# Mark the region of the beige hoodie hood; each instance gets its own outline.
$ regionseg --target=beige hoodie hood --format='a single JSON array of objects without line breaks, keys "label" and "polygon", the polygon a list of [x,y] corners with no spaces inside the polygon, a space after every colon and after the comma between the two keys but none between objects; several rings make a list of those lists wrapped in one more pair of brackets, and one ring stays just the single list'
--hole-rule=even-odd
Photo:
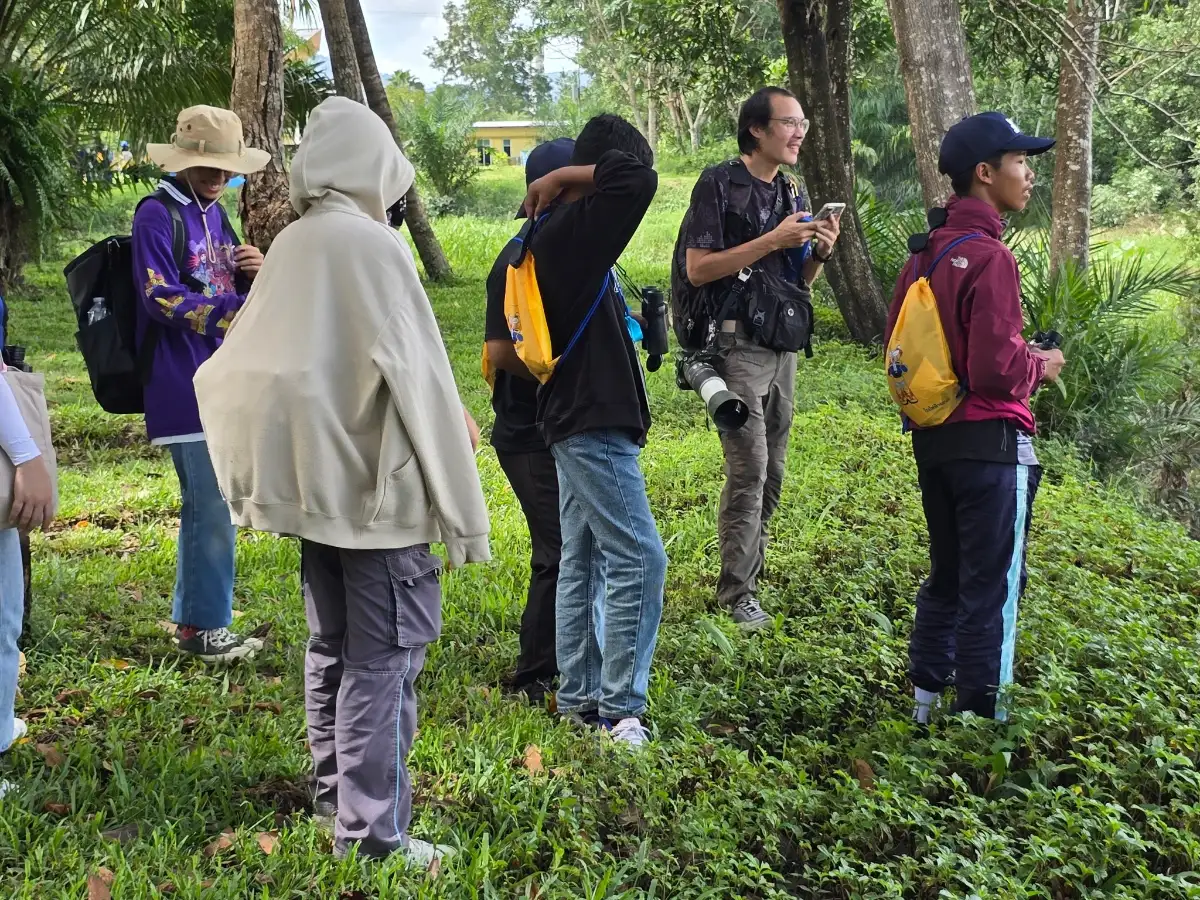
[{"label": "beige hoodie hood", "polygon": [[457,388],[438,327],[406,241],[385,223],[386,209],[407,191],[413,172],[384,125],[368,108],[343,98],[331,98],[317,107],[292,165],[292,201],[302,215],[275,239],[245,304],[220,347],[194,378],[201,418],[218,482],[236,524],[346,549],[385,550],[442,541],[454,566],[488,559],[488,517]]},{"label": "beige hoodie hood", "polygon": [[331,97],[322,102],[310,116],[304,138],[293,160],[290,172],[290,201],[296,212],[303,216],[311,206],[335,207],[351,205],[380,223],[387,223],[386,210],[407,193],[415,177],[414,169],[397,146],[386,124],[364,105],[342,97]]}]

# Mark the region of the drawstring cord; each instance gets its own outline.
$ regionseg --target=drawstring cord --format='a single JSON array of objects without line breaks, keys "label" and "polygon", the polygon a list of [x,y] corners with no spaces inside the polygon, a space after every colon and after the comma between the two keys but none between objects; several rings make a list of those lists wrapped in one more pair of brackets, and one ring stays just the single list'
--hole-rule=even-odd
[{"label": "drawstring cord", "polygon": [[196,193],[194,187],[188,179],[188,186],[191,193],[202,213],[201,217],[206,239],[207,252],[207,256],[210,266],[216,266],[216,257],[207,219],[207,213],[220,199],[212,201],[205,207]]}]

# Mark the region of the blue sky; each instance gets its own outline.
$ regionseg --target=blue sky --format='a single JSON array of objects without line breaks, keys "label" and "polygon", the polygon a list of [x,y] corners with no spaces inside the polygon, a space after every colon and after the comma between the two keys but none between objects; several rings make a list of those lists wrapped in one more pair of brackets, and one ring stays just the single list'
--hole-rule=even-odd
[{"label": "blue sky", "polygon": [[[442,80],[431,65],[425,52],[446,31],[442,16],[443,0],[361,0],[376,57],[382,74],[389,75],[398,69],[407,69],[428,87]],[[545,64],[547,72],[559,72],[575,68],[563,52],[553,47],[547,47]],[[327,55],[322,47],[321,56]]]}]

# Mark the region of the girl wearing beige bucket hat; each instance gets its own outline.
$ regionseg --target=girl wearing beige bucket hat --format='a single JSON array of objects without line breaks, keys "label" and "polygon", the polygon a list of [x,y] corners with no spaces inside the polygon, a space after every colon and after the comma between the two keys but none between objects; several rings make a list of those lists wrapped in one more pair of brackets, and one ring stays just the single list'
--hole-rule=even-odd
[{"label": "girl wearing beige bucket hat", "polygon": [[[134,281],[142,291],[137,319],[139,344],[152,360],[143,393],[147,432],[152,444],[168,447],[180,481],[182,506],[172,618],[179,650],[209,663],[252,657],[263,642],[231,633],[236,531],[218,487],[199,416],[192,380],[198,368],[216,351],[262,265],[264,256],[254,247],[241,245],[219,202],[231,173],[248,174],[262,169],[270,154],[246,146],[239,117],[229,110],[197,105],[180,112],[171,142],[147,145],[148,156],[169,173],[139,206],[132,226]],[[183,253],[176,256],[175,223],[183,225]]]}]

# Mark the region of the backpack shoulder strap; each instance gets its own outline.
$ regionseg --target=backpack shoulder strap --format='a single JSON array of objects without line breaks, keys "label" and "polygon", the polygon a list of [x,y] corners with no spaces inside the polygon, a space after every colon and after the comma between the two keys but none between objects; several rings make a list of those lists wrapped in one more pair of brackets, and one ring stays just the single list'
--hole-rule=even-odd
[{"label": "backpack shoulder strap", "polygon": [[743,216],[748,206],[752,191],[753,177],[740,158],[735,158],[726,164],[728,168],[729,191],[726,215]]},{"label": "backpack shoulder strap", "polygon": [[944,257],[959,245],[967,241],[984,236],[978,233],[969,233],[950,242],[936,257],[925,273],[923,277],[927,280]]},{"label": "backpack shoulder strap", "polygon": [[588,311],[558,359],[560,363],[568,355],[580,338],[593,317],[613,282],[613,272],[611,268],[606,275],[599,290]]},{"label": "backpack shoulder strap", "polygon": [[232,225],[225,207],[218,200],[217,205],[219,210],[219,214],[225,229],[231,237],[235,247],[240,245],[241,241],[238,236],[236,231]]},{"label": "backpack shoulder strap", "polygon": [[185,278],[186,254],[186,232],[177,201],[164,189],[159,188],[139,201],[138,206],[152,199],[158,201],[167,210],[172,222],[172,238],[173,256],[181,279]]},{"label": "backpack shoulder strap", "polygon": [[509,240],[512,247],[508,263],[510,267],[517,268],[523,263],[536,229],[549,217],[549,213],[545,213],[536,220],[530,218],[525,221],[517,235]]}]

